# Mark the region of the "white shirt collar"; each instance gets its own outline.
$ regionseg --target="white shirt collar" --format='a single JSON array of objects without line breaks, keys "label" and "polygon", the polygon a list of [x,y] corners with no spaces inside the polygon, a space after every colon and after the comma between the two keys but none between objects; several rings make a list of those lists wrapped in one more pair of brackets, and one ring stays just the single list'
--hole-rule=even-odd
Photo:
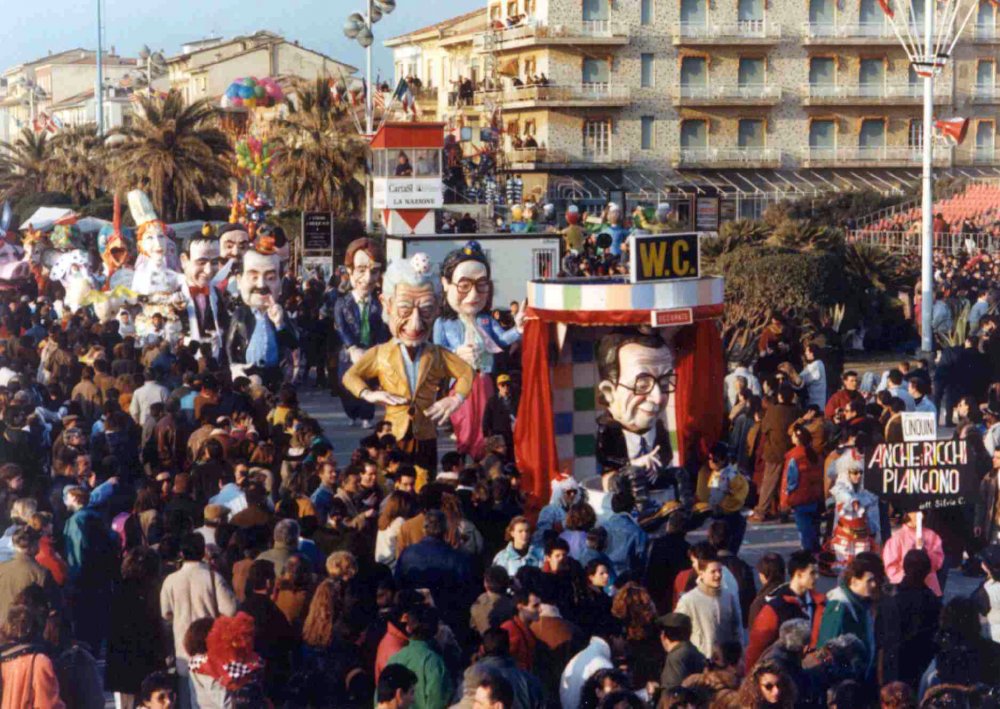
[{"label": "white shirt collar", "polygon": [[634,459],[640,455],[641,441],[645,440],[647,445],[648,451],[652,451],[655,446],[656,432],[655,424],[652,428],[641,434],[623,429],[629,459]]}]

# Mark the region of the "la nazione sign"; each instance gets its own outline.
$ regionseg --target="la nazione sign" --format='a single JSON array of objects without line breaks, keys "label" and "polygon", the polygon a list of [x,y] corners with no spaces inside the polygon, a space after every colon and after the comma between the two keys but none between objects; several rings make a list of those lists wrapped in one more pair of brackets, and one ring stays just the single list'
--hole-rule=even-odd
[{"label": "la nazione sign", "polygon": [[378,209],[436,209],[442,207],[444,203],[442,183],[439,177],[429,178],[381,178],[373,180],[373,208]]}]

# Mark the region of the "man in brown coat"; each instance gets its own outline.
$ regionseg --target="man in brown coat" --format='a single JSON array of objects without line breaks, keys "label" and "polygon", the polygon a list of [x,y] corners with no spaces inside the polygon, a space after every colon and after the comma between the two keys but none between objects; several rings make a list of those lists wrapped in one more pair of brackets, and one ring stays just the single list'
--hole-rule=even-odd
[{"label": "man in brown coat", "polygon": [[180,428],[179,414],[180,410],[180,402],[176,399],[168,399],[165,405],[166,414],[158,420],[154,429],[158,463],[161,470],[176,471],[181,471],[185,456],[184,436]]},{"label": "man in brown coat", "polygon": [[794,403],[794,391],[788,383],[783,383],[779,388],[777,394],[777,402],[767,408],[761,421],[762,453],[764,467],[757,506],[749,521],[754,522],[764,521],[772,504],[776,501],[786,453],[793,447],[789,434],[789,427],[803,414]]},{"label": "man in brown coat", "polygon": [[90,366],[84,366],[81,371],[80,380],[72,390],[71,399],[79,404],[82,415],[87,422],[91,423],[99,417],[103,399],[100,389],[94,384],[94,369]]}]

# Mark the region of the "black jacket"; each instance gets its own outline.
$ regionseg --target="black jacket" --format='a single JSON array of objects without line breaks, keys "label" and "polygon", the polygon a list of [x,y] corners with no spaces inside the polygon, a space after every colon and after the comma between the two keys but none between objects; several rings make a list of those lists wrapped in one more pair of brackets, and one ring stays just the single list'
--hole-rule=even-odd
[{"label": "black jacket", "polygon": [[513,430],[511,421],[513,401],[504,399],[495,393],[487,402],[483,413],[482,430],[484,436],[499,435],[510,436]]},{"label": "black jacket", "polygon": [[[603,472],[621,469],[628,466],[630,462],[627,446],[623,429],[619,423],[613,421],[599,429],[596,456]],[[672,455],[669,434],[661,421],[657,421],[656,428],[655,445],[659,447],[659,457],[666,467],[671,459]]]}]

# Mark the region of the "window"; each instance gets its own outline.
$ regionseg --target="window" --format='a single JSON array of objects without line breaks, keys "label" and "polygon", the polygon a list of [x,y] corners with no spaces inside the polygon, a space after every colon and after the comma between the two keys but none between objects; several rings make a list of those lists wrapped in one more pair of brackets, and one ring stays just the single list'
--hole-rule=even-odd
[{"label": "window", "polygon": [[834,58],[824,57],[813,57],[810,61],[809,81],[810,87],[810,95],[815,96],[827,96],[833,94],[836,84],[836,67]]},{"label": "window", "polygon": [[993,96],[995,92],[995,64],[993,60],[980,60],[977,62],[976,85],[976,95],[987,97]]},{"label": "window", "polygon": [[704,151],[707,147],[707,121],[702,119],[682,120],[680,138],[682,151],[693,150],[697,150]]},{"label": "window", "polygon": [[641,116],[641,150],[650,150],[654,148],[655,120],[654,116]]},{"label": "window", "polygon": [[885,61],[881,58],[861,59],[859,69],[859,87],[861,96],[868,97],[881,97],[884,93],[885,71]]},{"label": "window", "polygon": [[606,22],[609,18],[609,4],[607,0],[583,0],[582,5],[582,19],[584,23],[595,22]]},{"label": "window", "polygon": [[654,85],[654,55],[650,53],[643,53],[641,56],[641,88],[652,88]]},{"label": "window", "polygon": [[879,5],[877,0],[861,0],[860,4],[859,19],[859,31],[863,36],[872,37],[879,37],[884,35],[887,28],[886,15]]},{"label": "window", "polygon": [[[641,25],[647,26],[653,24],[655,15],[654,12],[654,0],[641,0],[640,15],[640,19]],[[984,0],[984,2],[989,2],[989,0]]]},{"label": "window", "polygon": [[979,0],[975,30],[976,36],[982,38],[991,38],[995,36],[995,11],[993,3],[989,0]]},{"label": "window", "polygon": [[738,0],[738,21],[740,29],[747,32],[758,33],[763,30],[764,18],[764,4],[763,0]]},{"label": "window", "polygon": [[923,123],[922,119],[911,119],[909,123],[907,143],[910,148],[921,148],[923,144]]},{"label": "window", "polygon": [[829,35],[833,33],[832,31],[835,23],[835,15],[834,0],[809,0],[809,22],[814,31],[824,35]]},{"label": "window", "polygon": [[765,144],[764,120],[760,119],[740,119],[738,125],[738,147],[745,149],[752,149],[763,148]]},{"label": "window", "polygon": [[881,118],[875,119],[866,119],[862,121],[859,133],[859,157],[866,159],[880,159],[883,155],[885,144],[885,121]]},{"label": "window", "polygon": [[836,128],[834,120],[829,119],[811,120],[809,134],[809,149],[811,158],[832,158],[835,152],[836,142]]},{"label": "window", "polygon": [[682,57],[680,77],[682,96],[686,96],[690,97],[696,95],[700,92],[703,94],[708,84],[707,63],[704,57]]},{"label": "window", "polygon": [[507,17],[516,16],[518,13],[518,6],[516,0],[510,0],[507,4]]},{"label": "window", "polygon": [[537,131],[536,130],[536,123],[534,119],[529,119],[524,121],[524,129],[525,135],[530,135],[535,136]]},{"label": "window", "polygon": [[763,58],[740,57],[739,61],[738,74],[738,83],[741,93],[759,92],[763,89],[765,82],[765,63]]},{"label": "window", "polygon": [[529,78],[536,74],[536,59],[533,57],[527,58],[524,61],[523,67],[525,78]]},{"label": "window", "polygon": [[433,60],[427,60],[426,65],[426,72],[423,84],[425,87],[429,88],[433,86],[433,80],[434,76],[433,71]]},{"label": "window", "polygon": [[586,85],[595,85],[607,86],[610,81],[610,68],[608,60],[587,58],[583,60],[582,75],[582,82]]},{"label": "window", "polygon": [[609,157],[611,146],[611,122],[608,118],[604,120],[589,120],[584,122],[583,129],[583,143],[585,156],[599,157]]},{"label": "window", "polygon": [[706,26],[707,20],[706,4],[705,0],[681,0],[680,17],[682,28],[686,26],[696,28],[702,28]]},{"label": "window", "polygon": [[993,162],[994,156],[995,127],[993,121],[981,120],[977,123],[976,130],[975,157],[975,162]]}]

